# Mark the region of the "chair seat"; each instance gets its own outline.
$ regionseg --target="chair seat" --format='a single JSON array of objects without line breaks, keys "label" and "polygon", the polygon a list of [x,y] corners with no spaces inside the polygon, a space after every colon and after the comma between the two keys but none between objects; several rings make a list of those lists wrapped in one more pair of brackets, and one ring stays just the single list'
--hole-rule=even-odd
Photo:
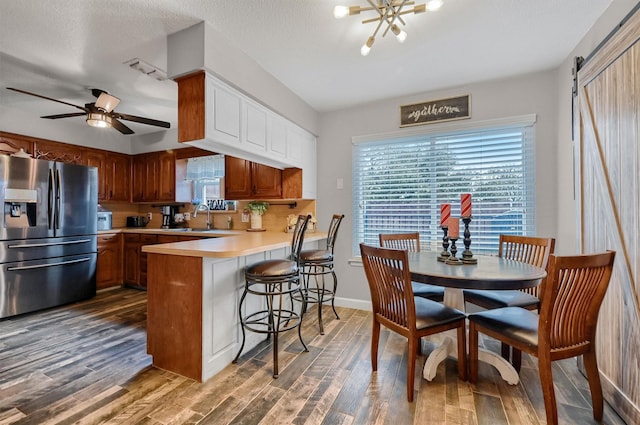
[{"label": "chair seat", "polygon": [[502,334],[510,339],[522,342],[533,349],[537,348],[538,342],[538,328],[539,316],[535,313],[529,310],[518,307],[507,307],[470,314],[467,316],[470,322],[473,322],[485,329]]},{"label": "chair seat", "polygon": [[416,325],[418,330],[422,329],[454,322],[460,320],[465,320],[466,314],[454,308],[449,307],[437,302],[418,297],[414,297],[416,310]]},{"label": "chair seat", "polygon": [[428,284],[416,282],[412,282],[412,288],[414,296],[429,299],[434,301],[441,302],[444,300],[444,288],[439,286]]},{"label": "chair seat", "polygon": [[507,307],[519,307],[526,308],[530,310],[535,310],[539,309],[540,302],[539,298],[522,291],[516,290],[463,290],[465,301],[482,307],[488,309],[493,309]]},{"label": "chair seat", "polygon": [[291,275],[298,272],[298,264],[294,261],[277,259],[279,260],[267,260],[258,262],[250,265],[246,268],[245,273],[251,275],[265,277],[274,277]]},{"label": "chair seat", "polygon": [[318,249],[316,250],[309,250],[301,251],[299,257],[302,262],[308,262],[329,261],[333,260],[333,255],[330,250]]}]

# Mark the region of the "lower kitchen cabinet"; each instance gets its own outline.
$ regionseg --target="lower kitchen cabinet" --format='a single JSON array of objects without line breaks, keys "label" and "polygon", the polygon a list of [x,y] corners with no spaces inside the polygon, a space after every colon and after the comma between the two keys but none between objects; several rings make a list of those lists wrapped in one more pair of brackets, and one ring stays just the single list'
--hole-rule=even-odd
[{"label": "lower kitchen cabinet", "polygon": [[123,259],[122,264],[123,282],[125,286],[132,287],[138,289],[147,289],[147,254],[141,251],[141,247],[145,245],[161,244],[182,241],[201,239],[201,237],[174,235],[159,235],[151,234],[123,233]]},{"label": "lower kitchen cabinet", "polygon": [[97,240],[97,247],[98,251],[96,271],[96,289],[102,289],[115,286],[119,286],[122,282],[121,273],[121,267],[120,267],[122,255],[121,249],[120,234],[115,233],[113,234],[99,234]]},{"label": "lower kitchen cabinet", "polygon": [[151,245],[157,243],[157,235],[153,234],[124,234],[124,238],[123,249],[124,253],[123,272],[123,281],[125,285],[139,289],[146,289],[147,285],[147,254],[141,251],[142,245]]}]

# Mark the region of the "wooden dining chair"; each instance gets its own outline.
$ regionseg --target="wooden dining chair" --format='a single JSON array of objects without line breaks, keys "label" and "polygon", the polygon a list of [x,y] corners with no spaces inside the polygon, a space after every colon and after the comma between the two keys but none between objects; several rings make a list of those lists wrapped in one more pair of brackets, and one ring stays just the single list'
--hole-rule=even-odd
[{"label": "wooden dining chair", "polygon": [[597,364],[595,342],[598,313],[612,274],[615,252],[610,251],[598,254],[556,257],[550,256],[548,274],[541,293],[540,315],[521,307],[506,307],[469,314],[469,343],[470,379],[473,384],[478,382],[478,332],[482,333],[512,346],[514,355],[519,357],[523,351],[538,358],[538,365],[548,425],[558,424],[557,410],[553,380],[551,362],[583,354],[592,399],[594,419],[601,421],[603,414],[603,397]]},{"label": "wooden dining chair", "polygon": [[[412,252],[420,252],[420,236],[418,232],[413,232],[409,233],[379,234],[379,242],[381,247],[399,249],[403,249]],[[414,295],[420,297],[440,302],[444,301],[444,288],[439,286],[417,282],[412,282],[412,287]]]},{"label": "wooden dining chair", "polygon": [[[499,247],[498,256],[504,258],[522,262],[546,269],[549,257],[554,252],[555,244],[555,238],[532,237],[500,234],[499,239]],[[464,289],[464,301],[487,309],[493,309],[507,307],[520,307],[537,311],[540,305],[539,293],[540,285],[535,287],[518,290],[482,290]],[[501,351],[502,357],[508,360],[512,357],[508,345],[502,344]],[[515,369],[519,371],[521,364],[511,359]]]},{"label": "wooden dining chair", "polygon": [[409,402],[413,401],[415,366],[418,346],[422,337],[457,328],[458,354],[458,375],[461,380],[467,380],[466,351],[466,326],[465,313],[431,300],[413,296],[408,260],[407,250],[390,249],[366,245],[361,242],[360,249],[371,296],[373,312],[373,326],[371,346],[371,356],[372,370],[377,371],[378,349],[381,325],[407,338],[408,342],[407,398]]}]

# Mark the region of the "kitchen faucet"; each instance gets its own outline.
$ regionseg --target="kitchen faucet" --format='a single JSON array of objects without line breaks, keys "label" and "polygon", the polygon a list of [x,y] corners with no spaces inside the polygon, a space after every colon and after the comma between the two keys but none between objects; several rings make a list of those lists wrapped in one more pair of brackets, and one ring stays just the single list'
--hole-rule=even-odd
[{"label": "kitchen faucet", "polygon": [[207,218],[206,225],[208,230],[212,229],[212,224],[210,220],[210,209],[208,205],[204,203],[202,203],[195,207],[193,214],[193,218],[197,217],[197,212],[203,209],[203,208],[206,209],[207,213]]}]

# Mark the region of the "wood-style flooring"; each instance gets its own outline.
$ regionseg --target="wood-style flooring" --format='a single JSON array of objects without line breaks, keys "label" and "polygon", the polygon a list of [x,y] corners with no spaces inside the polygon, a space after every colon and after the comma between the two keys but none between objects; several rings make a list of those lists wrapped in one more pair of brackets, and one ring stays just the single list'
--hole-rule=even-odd
[{"label": "wood-style flooring", "polygon": [[[324,337],[318,334],[316,316],[312,311],[304,317],[303,335],[310,351],[303,353],[295,331],[281,334],[280,378],[272,379],[271,347],[267,342],[241,357],[240,365],[230,365],[206,383],[200,383],[151,366],[151,358],[146,353],[146,293],[129,289],[118,289],[100,293],[89,301],[0,321],[0,424],[380,424],[400,425],[407,424],[543,424],[545,416],[535,360],[524,355],[520,385],[507,385],[490,366],[481,367],[479,386],[457,380],[456,361],[449,359],[441,365],[436,380],[429,382],[417,377],[415,403],[406,402],[406,340],[383,329],[378,373],[372,373],[370,363],[370,312],[339,308],[340,320],[336,320],[326,306]],[[587,381],[578,371],[573,360],[556,364],[554,371],[561,424],[593,424]],[[609,406],[605,406],[605,423],[611,425],[624,424]],[[491,349],[500,349],[496,341],[484,342]],[[426,342],[426,352],[433,348]],[[417,360],[423,365],[424,355]]]}]

